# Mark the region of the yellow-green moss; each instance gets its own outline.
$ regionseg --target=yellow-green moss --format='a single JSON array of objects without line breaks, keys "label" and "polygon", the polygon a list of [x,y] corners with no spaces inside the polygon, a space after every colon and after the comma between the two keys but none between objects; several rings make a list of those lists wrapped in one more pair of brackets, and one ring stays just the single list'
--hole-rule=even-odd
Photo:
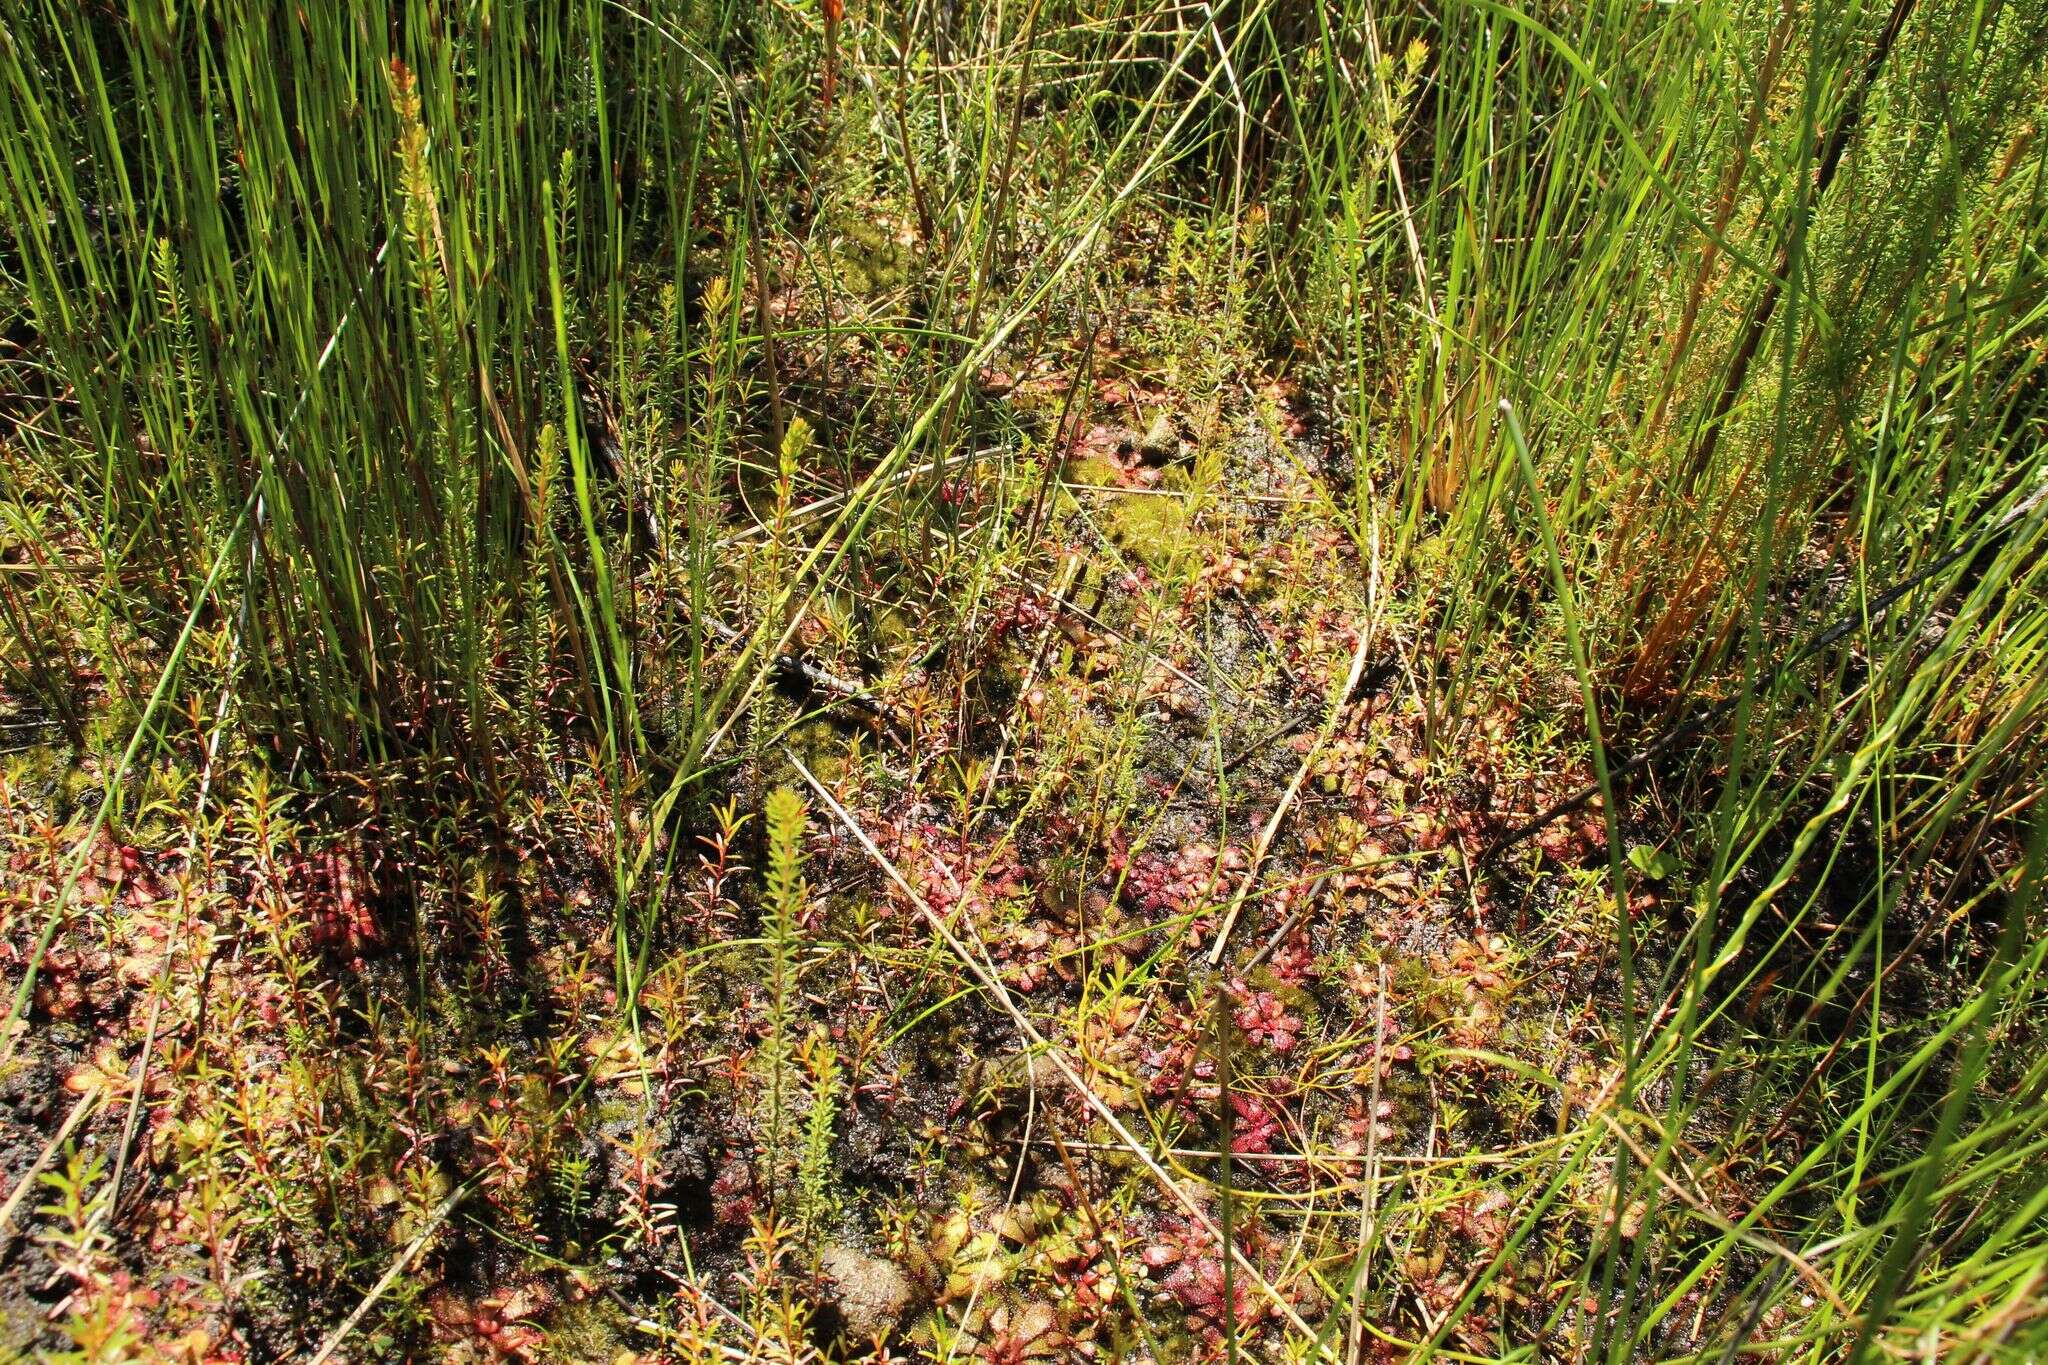
[{"label": "yellow-green moss", "polygon": [[844,778],[846,770],[845,757],[846,741],[829,719],[819,717],[795,728],[788,738],[789,746],[821,780],[831,783]]},{"label": "yellow-green moss", "polygon": [[545,1360],[567,1362],[604,1362],[614,1360],[634,1348],[624,1316],[608,1299],[594,1296],[579,1300],[566,1301],[550,1314],[544,1324],[547,1336]]}]

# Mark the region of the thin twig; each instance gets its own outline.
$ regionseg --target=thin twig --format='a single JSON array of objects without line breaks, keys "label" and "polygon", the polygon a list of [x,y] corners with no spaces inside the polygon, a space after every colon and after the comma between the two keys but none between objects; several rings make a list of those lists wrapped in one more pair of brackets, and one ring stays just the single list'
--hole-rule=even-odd
[{"label": "thin twig", "polygon": [[[1111,638],[1139,649],[1149,661],[1157,664],[1199,693],[1206,691],[1205,686],[1161,654],[1133,636],[1107,623],[1068,597],[1053,593],[1044,595],[1056,610],[1066,612]],[[1005,572],[1025,585],[1039,591],[1034,584],[1019,571],[1007,566],[998,566]],[[1245,689],[1233,680],[1225,678],[1224,682],[1241,696],[1246,695]]]},{"label": "thin twig", "polygon": [[426,1222],[356,1308],[326,1340],[306,1365],[324,1365],[363,1318],[418,1256],[432,1236],[480,1181],[480,1172],[455,1188],[429,1216]]},{"label": "thin twig", "polygon": [[1359,1264],[1351,1301],[1349,1359],[1352,1365],[1357,1365],[1363,1346],[1363,1301],[1369,1288],[1371,1260],[1376,1240],[1377,1197],[1380,1163],[1377,1140],[1386,1016],[1387,969],[1383,961],[1379,968],[1376,997],[1374,1045],[1372,1055],[1372,1073],[1367,1121],[1366,1175],[1360,1217],[1360,1243]]},{"label": "thin twig", "polygon": [[[128,1158],[139,1127],[149,1067],[154,1050],[164,997],[168,991],[176,955],[175,939],[167,943],[164,961],[154,985],[143,1044],[132,1074],[130,1103],[114,1164],[110,1194],[101,1215],[111,1215],[119,1206]],[[222,690],[216,708],[214,727],[209,738],[192,822],[184,854],[188,874],[196,851],[198,831],[203,820],[215,771],[220,741],[224,729],[240,641],[239,631],[230,649],[227,670],[230,681]]]},{"label": "thin twig", "polygon": [[[1377,1159],[1380,1166],[1402,1166],[1428,1169],[1441,1167],[1510,1165],[1532,1154],[1558,1145],[1558,1138],[1547,1138],[1496,1152],[1471,1151],[1454,1155],[1429,1155],[1380,1153]],[[1323,1167],[1349,1166],[1361,1159],[1351,1154],[1314,1152],[1237,1152],[1232,1159],[1240,1163],[1301,1164]],[[1178,1160],[1215,1162],[1221,1160],[1221,1152],[1212,1149],[1175,1146],[1161,1149],[1160,1155]],[[1119,1144],[1073,1140],[1066,1145],[1077,1151],[1121,1152],[1127,1150]],[[1003,1139],[1014,1144],[1016,1138]]]},{"label": "thin twig", "polygon": [[925,899],[914,890],[863,829],[794,753],[785,748],[785,756],[841,823],[925,919],[1032,1046],[1046,1056],[1077,1096],[1112,1130],[1128,1153],[1135,1157],[1199,1228],[1223,1248],[1295,1329],[1313,1338],[1313,1329],[1241,1249],[1223,1237],[1222,1231],[1088,1084],[1061,1051],[1050,1043],[1018,1006],[994,969],[967,947]]},{"label": "thin twig", "polygon": [[0,1205],[0,1245],[4,1245],[5,1233],[23,1200],[63,1144],[86,1118],[94,1103],[104,1092],[92,1090],[79,1097],[64,1121],[20,1178],[4,1205]]},{"label": "thin twig", "polygon": [[[904,467],[877,486],[876,492],[904,484],[926,475],[996,453],[995,448],[973,451],[964,451],[946,458]],[[849,491],[840,491],[820,498],[790,511],[781,523],[784,530],[834,509],[847,500]],[[757,523],[721,538],[716,544],[721,551],[768,535],[771,529],[764,523]]]},{"label": "thin twig", "polygon": [[1209,966],[1214,967],[1220,963],[1233,928],[1280,827],[1313,765],[1335,730],[1345,702],[1357,686],[1375,633],[1369,622],[1367,628],[1361,631],[1346,680],[1331,702],[1325,724],[1316,741],[1309,749],[1289,786],[1263,828],[1238,888],[1225,910],[1208,957]]},{"label": "thin twig", "polygon": [[[1000,740],[995,757],[991,762],[980,799],[981,806],[985,809],[992,799],[1002,766],[1007,757],[1016,727],[1014,714],[1001,728]],[[1027,699],[1036,682],[1056,629],[1056,621],[1049,620],[1044,627],[1017,693],[1020,703]],[[1081,562],[1079,555],[1069,555],[1053,591],[1056,596],[1068,591]]]}]

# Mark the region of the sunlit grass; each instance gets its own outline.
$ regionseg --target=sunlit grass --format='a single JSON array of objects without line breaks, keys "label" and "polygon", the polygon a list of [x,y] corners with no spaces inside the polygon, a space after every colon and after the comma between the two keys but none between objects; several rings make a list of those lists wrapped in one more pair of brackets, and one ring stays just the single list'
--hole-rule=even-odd
[{"label": "sunlit grass", "polygon": [[[1283,586],[1291,606],[1365,603],[1397,690],[1421,709],[1428,780],[1459,781],[1504,712],[1532,736],[1485,813],[1506,827],[1593,776],[1605,868],[1546,894],[1604,934],[1598,1078],[1525,1054],[1507,1069],[1558,1111],[1557,1133],[1478,1168],[1423,1169],[1293,1220],[1276,1279],[1316,1285],[1326,1316],[1273,1328],[1274,1349],[1355,1360],[1373,1344],[1422,1358],[2025,1357],[2047,1277],[2040,837],[2048,599],[2043,580],[2048,147],[2039,137],[2048,17],[2030,6],[1502,5],[1261,4],[1111,13],[1054,0],[1015,6],[427,6],[106,12],[14,0],[0,45],[6,431],[0,434],[0,677],[33,741],[91,765],[85,829],[30,918],[9,1022],[32,1018],[38,975],[102,841],[149,818],[221,716],[265,830],[274,791],[422,849],[423,908],[399,1034],[431,1016],[445,982],[521,972],[496,878],[554,841],[601,866],[612,1000],[637,1048],[667,1032],[702,848],[736,881],[748,855],[729,796],[770,782],[819,710],[853,699],[874,724],[840,761],[854,779],[907,785],[1005,851],[1077,786],[1094,828],[1149,828],[1138,786],[1148,647],[1203,653],[1171,624],[1228,548],[1220,418],[1268,371],[1304,392],[1340,458],[1297,495],[1366,581]],[[996,763],[927,746],[933,718],[969,714],[977,648],[1011,585],[1085,582],[1084,563],[1143,600],[1113,706],[1043,743],[1061,771],[999,796],[1001,761],[1025,722],[1003,719]],[[1160,489],[1059,488],[1104,370],[1163,379],[1202,453]],[[1435,1307],[1401,1278],[1419,1227],[1499,1190],[1501,1234]],[[1232,1037],[1223,983],[1158,947],[1112,973],[1094,959],[1063,1026],[1074,1040],[1176,971]],[[793,1144],[783,1076],[836,1096],[841,1060],[790,1032],[795,903],[777,906],[774,1129]],[[1432,889],[1522,895],[1560,874],[1527,841],[1478,866],[1476,841],[1414,858]],[[823,1218],[833,1102],[771,1170]],[[1237,789],[1218,728],[1209,760],[1226,825],[1259,827],[1280,793]],[[1327,741],[1347,696],[1338,676],[1288,676]],[[1714,723],[1641,769],[1625,762],[1711,705]],[[1187,1171],[1223,1183],[1225,1228],[1239,1200],[1228,1157]],[[869,669],[856,683],[807,661],[824,647]],[[294,981],[318,970],[286,936],[273,949]],[[1211,658],[1190,690],[1247,689]],[[1057,383],[1004,402],[1028,361]],[[426,1174],[405,1208],[454,1210]],[[1051,670],[1049,624],[1018,693]],[[1158,325],[1133,298],[1187,303]],[[891,1044],[943,1007],[908,1008]],[[596,1070],[549,1102],[583,1104]],[[1524,1266],[1569,1266],[1534,1292]]]}]

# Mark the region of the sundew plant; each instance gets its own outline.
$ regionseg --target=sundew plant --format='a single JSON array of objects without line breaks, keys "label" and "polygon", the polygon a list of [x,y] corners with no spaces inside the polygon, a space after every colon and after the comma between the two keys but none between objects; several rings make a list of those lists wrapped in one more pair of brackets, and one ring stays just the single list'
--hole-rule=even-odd
[{"label": "sundew plant", "polygon": [[2048,829],[2042,757],[2048,701],[2048,6],[2037,0],[1459,0],[1380,7],[1363,0],[388,0],[0,1],[0,1197],[0,1358],[61,1362],[468,1361],[2032,1361],[2048,1351]]}]

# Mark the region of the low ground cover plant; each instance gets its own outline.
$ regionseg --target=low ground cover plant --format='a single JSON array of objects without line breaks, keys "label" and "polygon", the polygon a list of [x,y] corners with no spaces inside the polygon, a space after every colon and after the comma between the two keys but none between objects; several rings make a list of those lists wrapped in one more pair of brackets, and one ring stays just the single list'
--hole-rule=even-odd
[{"label": "low ground cover plant", "polygon": [[0,76],[0,1355],[57,1361],[468,1360],[2033,1360],[2048,1340],[2043,775],[2048,10],[2034,4],[1497,4],[689,3],[63,6],[4,0]]}]

